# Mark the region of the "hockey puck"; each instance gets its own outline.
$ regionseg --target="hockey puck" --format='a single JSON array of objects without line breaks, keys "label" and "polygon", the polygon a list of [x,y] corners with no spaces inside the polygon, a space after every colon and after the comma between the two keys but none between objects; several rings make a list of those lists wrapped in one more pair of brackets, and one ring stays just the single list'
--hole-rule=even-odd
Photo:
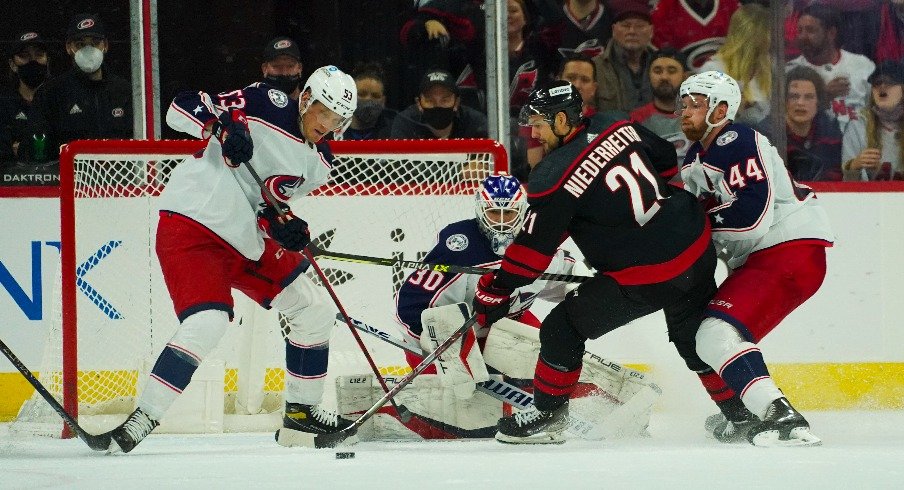
[{"label": "hockey puck", "polygon": [[337,458],[335,459],[354,459],[355,457],[355,453],[353,452],[337,452],[335,457]]}]

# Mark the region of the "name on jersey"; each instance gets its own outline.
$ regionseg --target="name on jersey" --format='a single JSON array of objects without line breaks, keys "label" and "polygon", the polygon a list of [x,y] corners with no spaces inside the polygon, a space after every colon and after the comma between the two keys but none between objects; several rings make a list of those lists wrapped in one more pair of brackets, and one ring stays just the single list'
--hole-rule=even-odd
[{"label": "name on jersey", "polygon": [[640,142],[641,138],[633,126],[625,125],[617,129],[604,139],[600,140],[575,169],[564,185],[565,189],[576,198],[580,197],[595,177],[619,154],[632,142]]}]

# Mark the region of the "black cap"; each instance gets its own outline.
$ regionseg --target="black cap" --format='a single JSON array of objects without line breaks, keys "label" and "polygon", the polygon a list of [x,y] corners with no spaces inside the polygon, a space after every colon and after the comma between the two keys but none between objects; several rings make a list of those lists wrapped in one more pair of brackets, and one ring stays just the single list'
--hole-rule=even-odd
[{"label": "black cap", "polygon": [[904,65],[903,63],[891,60],[886,60],[879,64],[873,72],[868,78],[868,83],[875,85],[881,82],[892,84],[904,84]]},{"label": "black cap", "polygon": [[34,45],[46,50],[46,43],[48,42],[35,31],[24,31],[19,33],[12,44],[10,54],[14,55],[21,52],[27,45]]},{"label": "black cap", "polygon": [[263,61],[270,61],[279,56],[284,55],[292,57],[300,61],[300,51],[296,42],[288,37],[278,37],[269,41],[266,45],[263,52]]},{"label": "black cap", "polygon": [[655,52],[652,57],[650,63],[660,58],[668,58],[677,61],[685,71],[689,70],[686,56],[683,52],[669,46],[667,46]]},{"label": "black cap", "polygon": [[439,85],[448,88],[453,94],[458,95],[459,91],[455,80],[449,72],[441,69],[434,69],[428,71],[423,77],[420,86],[420,93],[423,94],[431,87],[435,85]]},{"label": "black cap", "polygon": [[66,34],[66,38],[67,42],[75,38],[90,36],[106,39],[106,34],[102,23],[99,17],[95,14],[77,14],[71,18]]}]

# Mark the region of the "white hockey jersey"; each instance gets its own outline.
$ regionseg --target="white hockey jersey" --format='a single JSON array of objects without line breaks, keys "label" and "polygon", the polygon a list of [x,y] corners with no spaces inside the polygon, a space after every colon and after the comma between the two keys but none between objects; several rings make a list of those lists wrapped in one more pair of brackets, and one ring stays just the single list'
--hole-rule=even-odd
[{"label": "white hockey jersey", "polygon": [[829,116],[837,119],[842,132],[849,121],[857,119],[860,111],[867,103],[871,95],[871,86],[867,81],[868,76],[874,71],[875,65],[870,59],[864,56],[846,51],[842,49],[836,62],[824,65],[813,65],[802,56],[793,59],[786,65],[786,71],[796,66],[806,66],[818,72],[826,83],[838,77],[848,77],[850,84],[850,90],[847,95],[835,98],[826,112]]},{"label": "white hockey jersey", "polygon": [[[297,104],[280,91],[263,84],[255,83],[243,89],[219,94],[213,98],[202,92],[183,92],[174,99],[165,118],[170,127],[200,138],[206,122],[228,109],[239,109],[245,112],[254,148],[251,165],[277,199],[287,202],[294,194],[305,195],[328,180],[333,157],[326,143],[314,144],[304,141],[299,129]],[[176,167],[160,199],[159,209],[183,215],[201,224],[223,239],[244,256],[257,261],[264,251],[263,233],[258,229],[256,214],[266,203],[261,189],[244,165],[234,169],[225,165],[220,144],[215,138],[210,138],[206,149]]]},{"label": "white hockey jersey", "polygon": [[728,264],[733,269],[743,265],[750,253],[790,241],[813,240],[830,244],[835,240],[827,214],[818,204],[813,189],[793,181],[778,152],[765,136],[746,126],[730,123],[720,129],[717,137],[705,152],[699,142],[695,142],[688,151],[680,174],[686,189],[696,195],[715,199],[715,204],[708,210],[716,249],[727,256]]},{"label": "white hockey jersey", "polygon": [[[419,345],[417,341],[422,331],[421,312],[427,308],[447,305],[462,302],[471,303],[480,276],[472,274],[459,274],[420,270],[410,275],[397,293],[397,318],[405,328],[405,339]],[[425,262],[498,269],[502,258],[493,252],[489,241],[480,230],[476,218],[450,224],[440,231],[438,243],[423,260]],[[538,280],[514,292],[508,318],[517,319],[530,308],[536,298],[558,302],[562,300],[572,284],[556,281]],[[576,260],[559,248],[545,272],[559,274],[572,274]],[[486,332],[478,331],[478,336],[485,336]]]}]

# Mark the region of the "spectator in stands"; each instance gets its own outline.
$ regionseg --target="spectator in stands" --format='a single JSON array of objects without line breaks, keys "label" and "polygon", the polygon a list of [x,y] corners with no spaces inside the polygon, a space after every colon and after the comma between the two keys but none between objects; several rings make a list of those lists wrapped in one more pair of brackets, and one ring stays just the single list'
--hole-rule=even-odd
[{"label": "spectator in stands", "polygon": [[882,4],[879,17],[879,28],[870,30],[878,33],[878,39],[873,60],[878,63],[889,60],[904,60],[904,0],[891,0]]},{"label": "spectator in stands", "polygon": [[772,65],[770,49],[771,44],[769,32],[771,20],[769,10],[759,4],[751,3],[740,6],[732,15],[725,41],[713,57],[702,66],[699,71],[718,71],[726,73],[736,80],[741,89],[741,105],[737,113],[735,122],[752,125],[764,119],[770,113],[770,99],[772,84]]},{"label": "spectator in stands", "polygon": [[286,93],[293,100],[297,100],[300,92],[300,85],[303,68],[300,52],[296,42],[287,37],[278,37],[271,40],[265,45],[261,67],[263,82]]},{"label": "spectator in stands", "polygon": [[875,69],[874,63],[864,56],[852,53],[839,48],[840,42],[839,36],[841,20],[838,10],[822,4],[811,4],[802,11],[798,20],[797,43],[802,55],[789,62],[789,68],[795,66],[807,66],[817,71],[826,82],[826,91],[832,101],[829,113],[835,117],[843,130],[848,121],[856,118],[857,112],[866,105],[869,93],[869,84],[865,78]]},{"label": "spectator in stands", "polygon": [[653,44],[659,48],[672,47],[684,53],[689,67],[692,71],[699,72],[699,68],[717,51],[724,41],[727,34],[730,18],[739,5],[738,0],[659,0],[652,12],[651,17],[654,28]]},{"label": "spectator in stands", "polygon": [[678,157],[677,164],[682,164],[690,143],[681,129],[681,120],[676,109],[678,91],[681,84],[689,73],[683,53],[672,48],[664,48],[654,54],[650,67],[650,80],[653,98],[651,102],[634,110],[630,114],[630,119],[641,124],[662,138],[673,143]]},{"label": "spectator in stands", "polygon": [[[481,1],[467,0],[419,0],[415,2],[416,9],[412,16],[403,26],[400,33],[400,39],[405,50],[405,64],[403,68],[403,80],[416,81],[420,75],[433,68],[440,68],[456,75],[460,100],[465,104],[480,110],[485,109],[485,79],[484,12]],[[417,87],[412,84],[403,87],[403,100],[409,100],[417,96]]]},{"label": "spectator in stands", "polygon": [[420,94],[415,98],[415,102],[399,114],[392,123],[391,139],[440,139],[463,138],[487,138],[487,119],[485,115],[460,103],[459,89],[450,73],[444,70],[435,69],[429,71],[423,76],[420,86]]},{"label": "spectator in stands", "polygon": [[[8,63],[15,86],[12,90],[4,90],[0,95],[0,164],[18,159],[19,146],[23,143],[35,145],[35,141],[25,141],[28,116],[37,88],[45,81],[49,73],[46,41],[35,31],[27,31],[19,34],[13,43],[8,58]],[[38,153],[44,152],[39,146]],[[37,145],[44,144],[42,139]],[[36,148],[31,148],[34,153]]]},{"label": "spectator in stands", "polygon": [[[133,136],[132,102],[131,87],[128,82],[110,73],[102,62],[109,46],[100,18],[93,14],[81,14],[73,17],[66,32],[66,51],[73,59],[74,65],[68,72],[47,81],[37,90],[28,118],[26,137],[36,141],[43,140],[46,159],[54,159],[58,157],[60,145],[76,139],[127,139]],[[25,149],[31,160],[42,160],[39,155],[31,151],[30,145],[20,145],[20,159]]]},{"label": "spectator in stands", "polygon": [[597,87],[595,107],[599,110],[613,110],[628,112],[649,102],[652,98],[649,80],[649,68],[654,50],[650,44],[653,33],[649,6],[646,0],[611,0],[610,4],[613,17],[612,36],[603,53],[593,58],[597,74]]},{"label": "spectator in stands", "polygon": [[869,104],[861,113],[861,117],[851,120],[844,132],[842,150],[844,181],[855,181],[904,180],[904,109],[904,64],[899,61],[884,61],[873,71],[868,80],[871,85],[871,98]]},{"label": "spectator in stands", "polygon": [[540,35],[546,52],[550,56],[549,67],[557,66],[561,59],[571,54],[581,54],[592,58],[602,52],[612,35],[612,19],[608,0],[564,0],[557,16],[548,18],[540,30]]},{"label": "spectator in stands", "polygon": [[[821,76],[810,68],[799,66],[790,70],[786,75],[785,91],[786,101],[787,167],[796,181],[842,181],[841,158],[842,135],[837,123],[824,111],[829,102],[825,92],[825,85]],[[768,121],[762,121],[756,129],[771,139],[771,128]]]},{"label": "spectator in stands", "polygon": [[350,126],[342,135],[343,140],[360,140],[389,139],[394,113],[386,108],[386,102],[384,76],[382,66],[378,63],[363,63],[356,66],[352,73],[357,88],[358,104],[351,121]]},{"label": "spectator in stands", "polygon": [[531,18],[524,0],[508,0],[507,7],[508,22],[507,35],[509,59],[510,99],[509,103],[511,116],[516,117],[530,93],[536,88],[538,82],[543,81],[549,72],[544,65],[545,61],[538,38],[533,33]]}]

